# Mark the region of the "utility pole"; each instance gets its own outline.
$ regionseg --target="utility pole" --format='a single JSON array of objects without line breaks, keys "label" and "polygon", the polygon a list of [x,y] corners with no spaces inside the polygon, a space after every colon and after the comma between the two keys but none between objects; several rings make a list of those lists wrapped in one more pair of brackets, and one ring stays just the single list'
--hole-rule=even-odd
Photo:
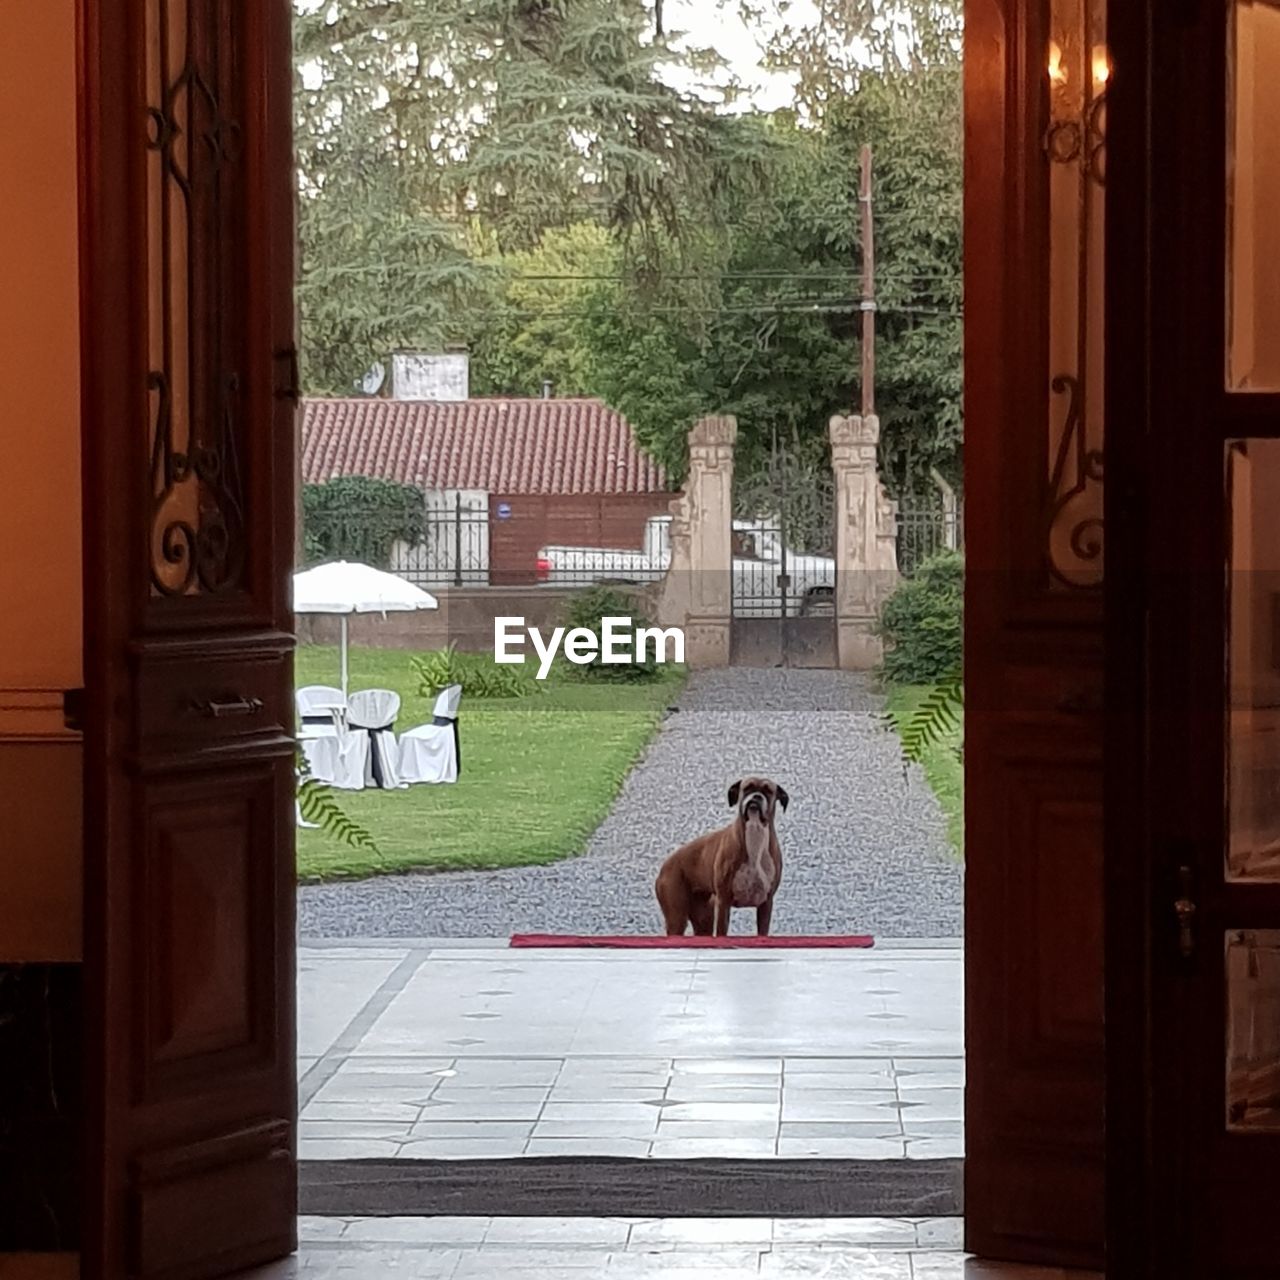
[{"label": "utility pole", "polygon": [[864,418],[875,414],[875,312],[874,248],[872,208],[872,153],[870,145],[862,145],[860,157],[860,180],[859,199],[861,210],[862,279],[860,310],[862,318],[861,391],[861,413]]}]

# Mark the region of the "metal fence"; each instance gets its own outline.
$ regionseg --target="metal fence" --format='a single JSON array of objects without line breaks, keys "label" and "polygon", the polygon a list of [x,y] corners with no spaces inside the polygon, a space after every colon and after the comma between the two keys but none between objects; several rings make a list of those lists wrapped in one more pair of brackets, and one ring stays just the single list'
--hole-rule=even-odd
[{"label": "metal fence", "polygon": [[964,509],[962,500],[946,502],[940,492],[904,495],[897,501],[897,557],[899,571],[905,576],[911,576],[923,562],[942,551],[951,550],[963,551],[964,545]]},{"label": "metal fence", "polygon": [[487,586],[490,580],[490,527],[487,495],[459,492],[427,494],[423,538],[417,546],[397,545],[392,552],[392,570],[423,588],[450,586]]}]

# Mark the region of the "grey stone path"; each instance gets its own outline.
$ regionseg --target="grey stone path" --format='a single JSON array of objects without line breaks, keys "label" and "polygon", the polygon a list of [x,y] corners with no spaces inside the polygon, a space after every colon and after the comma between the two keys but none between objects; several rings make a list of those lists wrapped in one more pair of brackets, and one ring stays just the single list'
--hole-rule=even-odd
[{"label": "grey stone path", "polygon": [[[661,928],[652,885],[663,858],[681,843],[728,820],[727,786],[749,772],[768,775],[788,789],[792,803],[778,824],[785,868],[772,926],[775,934],[872,933],[880,937],[955,937],[962,932],[963,869],[948,844],[942,812],[918,769],[903,770],[897,738],[880,721],[882,702],[865,676],[843,672],[737,668],[695,674],[582,857],[549,866],[492,871],[404,875],[304,887],[299,891],[299,920],[305,937],[505,937],[515,932],[656,933]],[[752,913],[738,912],[734,931],[751,931]]]}]

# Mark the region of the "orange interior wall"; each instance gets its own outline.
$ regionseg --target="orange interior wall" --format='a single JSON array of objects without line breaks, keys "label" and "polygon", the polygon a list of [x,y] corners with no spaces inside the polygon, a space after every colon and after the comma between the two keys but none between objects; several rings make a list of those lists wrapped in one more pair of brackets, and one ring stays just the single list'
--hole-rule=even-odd
[{"label": "orange interior wall", "polygon": [[80,956],[81,862],[81,750],[78,736],[64,729],[60,693],[82,682],[77,156],[76,151],[76,37],[74,0],[5,5],[4,35],[0,40],[0,375],[0,814],[0,961],[73,960]]}]

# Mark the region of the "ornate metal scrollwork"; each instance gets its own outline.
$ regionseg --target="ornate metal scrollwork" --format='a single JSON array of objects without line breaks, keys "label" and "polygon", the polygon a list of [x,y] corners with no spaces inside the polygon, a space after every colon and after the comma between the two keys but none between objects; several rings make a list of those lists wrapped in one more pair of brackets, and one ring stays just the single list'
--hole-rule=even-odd
[{"label": "ornate metal scrollwork", "polygon": [[[163,595],[183,595],[197,589],[212,593],[226,590],[240,582],[244,559],[244,523],[230,403],[238,387],[233,375],[226,388],[227,409],[219,448],[196,444],[186,453],[175,447],[171,389],[165,372],[152,370],[147,381],[155,404],[152,429],[153,535],[155,541],[151,576],[154,591]],[[197,500],[193,514],[182,514],[184,494]]]},{"label": "ornate metal scrollwork", "polygon": [[[1102,485],[1104,481],[1104,450],[1089,448],[1081,406],[1079,379],[1062,373],[1053,378],[1051,386],[1055,396],[1067,396],[1066,417],[1052,469],[1049,487],[1050,501],[1048,516],[1048,561],[1051,574],[1063,585],[1076,588],[1096,586],[1100,581],[1104,542],[1104,521],[1088,492],[1090,484]],[[1071,555],[1070,563],[1064,563],[1063,548]]]},{"label": "ornate metal scrollwork", "polygon": [[[246,535],[243,480],[239,458],[240,376],[232,367],[225,335],[229,317],[225,285],[228,238],[234,234],[226,194],[226,171],[240,160],[241,127],[223,111],[217,90],[218,3],[189,0],[154,0],[149,16],[150,48],[149,83],[158,90],[158,104],[148,107],[146,146],[159,162],[152,182],[149,271],[154,349],[160,363],[147,374],[151,452],[152,515],[150,572],[153,594],[169,597],[234,590],[243,580]],[[169,63],[174,45],[180,45],[182,65],[171,75]],[[205,66],[196,54],[208,44]]]},{"label": "ornate metal scrollwork", "polygon": [[1106,93],[1104,91],[1093,99],[1082,120],[1060,119],[1051,122],[1045,134],[1045,149],[1051,161],[1062,164],[1081,162],[1087,176],[1101,186],[1105,185],[1106,119]]}]

